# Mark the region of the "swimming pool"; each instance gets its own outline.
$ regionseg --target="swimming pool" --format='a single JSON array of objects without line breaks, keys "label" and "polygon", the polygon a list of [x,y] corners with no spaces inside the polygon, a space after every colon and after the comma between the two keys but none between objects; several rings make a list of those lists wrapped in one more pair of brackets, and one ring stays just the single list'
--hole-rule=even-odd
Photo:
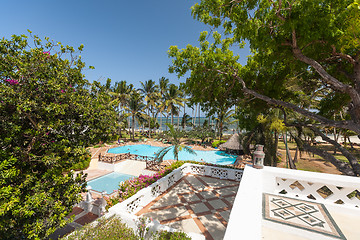
[{"label": "swimming pool", "polygon": [[[200,162],[202,158],[204,161],[209,163],[222,165],[233,164],[235,161],[237,156],[228,154],[222,151],[213,151],[215,150],[207,151],[195,150],[196,155],[183,151],[179,152],[178,156],[179,160],[192,160]],[[149,145],[140,144],[138,145],[131,145],[118,147],[109,149],[108,153],[129,153],[144,156],[149,156],[154,157],[156,152],[157,152],[163,148]],[[164,157],[164,160],[174,159],[174,155],[171,149]]]},{"label": "swimming pool", "polygon": [[87,184],[94,190],[100,192],[106,191],[107,194],[111,194],[115,190],[119,188],[119,183],[121,182],[129,179],[134,177],[136,176],[114,172],[113,172],[108,174],[92,180],[88,181]]}]

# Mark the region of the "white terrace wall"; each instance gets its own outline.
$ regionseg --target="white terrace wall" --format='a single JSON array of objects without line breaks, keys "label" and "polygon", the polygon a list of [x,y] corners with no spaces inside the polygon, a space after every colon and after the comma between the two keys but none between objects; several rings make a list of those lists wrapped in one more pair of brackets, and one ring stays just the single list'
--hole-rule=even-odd
[{"label": "white terrace wall", "polygon": [[[182,167],[175,170],[166,176],[160,179],[148,187],[141,190],[133,196],[118,204],[110,208],[108,214],[105,216],[110,216],[116,214],[120,216],[129,226],[135,228],[138,217],[134,214],[144,207],[173,185],[185,175],[189,173],[194,174],[208,176],[222,179],[226,179],[240,181],[242,177],[243,170],[216,167],[185,163]],[[175,230],[160,224],[155,220],[151,225],[153,231],[160,230],[175,231]],[[205,239],[202,234],[188,233],[192,239]]]},{"label": "white terrace wall", "polygon": [[[330,174],[312,172],[270,167],[265,167],[262,174],[263,180],[263,192],[281,195],[311,201],[328,204],[339,204],[343,207],[360,209],[360,200],[355,196],[354,191],[360,191],[360,178],[354,177]],[[329,195],[320,194],[325,191],[331,194]]]},{"label": "white terrace wall", "polygon": [[[265,167],[261,170],[246,166],[244,172],[233,206],[224,238],[224,240],[228,240],[239,239],[239,232],[241,232],[241,239],[262,239],[262,199],[263,193],[267,193],[279,195],[332,205],[341,207],[345,210],[360,210],[360,200],[354,196],[354,191],[360,191],[360,178],[329,174],[311,172],[270,167]],[[326,193],[330,190],[332,194],[326,197],[320,193],[319,189],[326,189]]]}]

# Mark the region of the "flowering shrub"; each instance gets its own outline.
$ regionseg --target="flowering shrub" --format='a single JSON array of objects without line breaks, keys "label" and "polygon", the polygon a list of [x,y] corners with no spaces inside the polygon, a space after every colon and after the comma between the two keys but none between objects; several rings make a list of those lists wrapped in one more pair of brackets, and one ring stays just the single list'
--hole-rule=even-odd
[{"label": "flowering shrub", "polygon": [[12,79],[6,79],[5,81],[9,83],[11,85],[16,85],[20,83],[16,80]]}]

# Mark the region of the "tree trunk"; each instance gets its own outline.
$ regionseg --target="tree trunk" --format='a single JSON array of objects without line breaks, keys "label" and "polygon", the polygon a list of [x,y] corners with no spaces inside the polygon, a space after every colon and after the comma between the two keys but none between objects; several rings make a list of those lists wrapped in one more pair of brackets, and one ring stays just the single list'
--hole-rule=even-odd
[{"label": "tree trunk", "polygon": [[278,144],[278,137],[279,139],[278,134],[278,133],[275,129],[274,138],[275,136],[274,142],[275,154],[274,158],[275,158],[272,165],[274,167],[278,166],[277,165],[277,160]]},{"label": "tree trunk", "polygon": [[292,169],[296,169],[296,166],[291,156],[288,146],[287,141],[287,136],[286,138],[285,136],[284,141],[286,148],[286,153],[289,164],[289,167]]},{"label": "tree trunk", "polygon": [[160,115],[160,132],[162,132],[162,112]]},{"label": "tree trunk", "polygon": [[294,158],[294,163],[297,163],[298,161],[298,155],[299,149],[297,146]]},{"label": "tree trunk", "polygon": [[[169,116],[168,112],[166,118],[166,123],[168,123],[168,118]],[[167,124],[166,126],[166,132],[168,129]]]},{"label": "tree trunk", "polygon": [[149,130],[148,134],[148,138],[151,138],[151,121],[150,112],[150,108],[148,112],[149,118],[149,127],[148,132]]},{"label": "tree trunk", "polygon": [[[334,126],[333,130],[334,138],[335,142],[338,142],[338,137],[336,133],[336,129]],[[335,155],[337,151],[336,152],[336,148],[334,145],[334,153],[333,154]]]},{"label": "tree trunk", "polygon": [[199,125],[197,126],[201,127],[201,124],[200,119],[201,121],[200,114],[200,105],[199,103],[199,108],[198,109],[199,113],[198,117],[199,115]]},{"label": "tree trunk", "polygon": [[219,122],[219,139],[221,142],[222,138],[222,133],[223,123],[221,122]]},{"label": "tree trunk", "polygon": [[136,117],[132,116],[132,137],[134,141],[135,139],[134,135],[135,133],[135,118]]},{"label": "tree trunk", "polygon": [[353,170],[353,173],[358,176],[360,176],[360,165],[357,160],[347,149],[343,147],[337,142],[331,139],[325,135],[318,129],[314,127],[310,127],[310,129],[316,133],[320,136],[321,136],[323,140],[337,147],[337,148],[348,160],[350,165]]},{"label": "tree trunk", "polygon": [[335,158],[334,156],[327,152],[318,148],[314,147],[311,146],[305,143],[303,143],[302,147],[303,145],[304,150],[311,152],[324,158],[325,159],[329,160],[338,170],[347,175],[352,176],[356,176],[356,175],[353,170],[348,165],[341,161]]},{"label": "tree trunk", "polygon": [[346,137],[348,138],[348,141],[351,147],[351,149],[355,149],[354,148],[352,141],[351,143],[350,136]]},{"label": "tree trunk", "polygon": [[179,118],[180,114],[180,110],[179,113],[177,117],[178,117],[178,119],[177,126],[179,130],[180,127],[180,116]]},{"label": "tree trunk", "polygon": [[193,130],[195,126],[196,128],[196,123],[197,109],[197,105],[195,105],[195,109],[193,115],[194,116],[193,121],[194,119],[193,124]]}]

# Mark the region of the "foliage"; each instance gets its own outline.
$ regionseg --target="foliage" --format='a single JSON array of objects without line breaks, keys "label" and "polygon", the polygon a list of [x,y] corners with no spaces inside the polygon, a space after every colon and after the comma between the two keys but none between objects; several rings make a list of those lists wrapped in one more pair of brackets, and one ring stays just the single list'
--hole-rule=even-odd
[{"label": "foliage", "polygon": [[[134,232],[133,228],[129,228],[118,216],[114,216],[109,218],[100,218],[95,226],[91,224],[86,225],[83,227],[75,231],[70,235],[61,239],[76,240],[100,239],[103,240],[119,240],[117,239],[126,240],[141,240],[145,239],[143,234],[149,229],[144,229],[146,221],[145,218],[140,218],[140,223],[138,227],[138,232]],[[159,231],[161,232],[151,233],[152,239],[157,240],[165,240],[169,239],[180,240],[192,240],[185,233],[181,232],[175,232]]]},{"label": "foliage", "polygon": [[[359,37],[360,12],[358,1],[350,0],[341,1],[335,0],[316,0],[312,1],[304,0],[293,1],[289,0],[219,1],[203,0],[192,7],[193,16],[204,23],[224,31],[223,37],[214,30],[212,44],[208,40],[208,34],[205,32],[200,35],[200,47],[189,46],[180,50],[175,46],[170,47],[169,56],[173,58],[173,64],[169,70],[182,76],[191,70],[191,74],[187,81],[188,87],[195,90],[194,96],[202,96],[199,92],[203,91],[205,96],[201,98],[204,104],[214,105],[214,100],[222,96],[232,105],[241,101],[246,104],[250,103],[255,108],[249,108],[257,113],[265,106],[264,102],[279,108],[292,115],[292,119],[288,119],[288,125],[305,127],[317,132],[319,128],[313,130],[314,126],[326,126],[346,129],[360,134],[360,78]],[[246,66],[241,66],[238,62],[239,57],[234,55],[230,49],[237,44],[242,48],[244,40],[248,40],[253,56],[249,57]],[[347,157],[355,175],[360,175],[360,166],[353,156],[338,144],[330,142]],[[337,114],[344,109],[342,119],[332,118]]]},{"label": "foliage", "polygon": [[189,136],[192,138],[196,138],[201,139],[201,143],[203,143],[206,139],[215,138],[215,134],[214,129],[213,131],[210,127],[206,127],[202,126],[204,127],[196,127],[189,132]]},{"label": "foliage", "polygon": [[212,147],[215,148],[216,148],[221,144],[227,142],[224,140],[216,140],[212,142]]},{"label": "foliage", "polygon": [[124,200],[134,195],[140,190],[150,185],[155,182],[162,177],[163,177],[164,171],[165,170],[162,170],[150,176],[148,175],[140,175],[139,177],[127,180],[121,183],[118,192],[119,199],[120,198]]},{"label": "foliage", "polygon": [[116,197],[108,198],[104,198],[107,202],[107,209],[124,200],[129,198],[134,195],[139,191],[144,188],[149,186],[153,183],[157,181],[159,179],[165,176],[174,170],[182,166],[185,162],[181,161],[177,161],[164,169],[158,172],[151,176],[145,175],[140,175],[139,177],[130,179],[125,181],[121,183],[119,187],[118,194]]},{"label": "foliage", "polygon": [[169,131],[166,134],[170,140],[170,141],[172,145],[168,147],[166,147],[158,151],[155,155],[155,160],[161,162],[166,154],[171,150],[172,150],[176,161],[177,159],[178,161],[178,156],[179,152],[183,150],[196,155],[196,153],[194,150],[187,146],[182,144],[181,143],[180,139],[182,134],[179,133],[182,131],[176,130],[175,130],[173,125],[167,123],[165,124],[169,127]]},{"label": "foliage", "polygon": [[88,168],[90,164],[91,160],[91,156],[89,154],[86,159],[85,159],[81,162],[75,164],[69,169],[72,170],[76,171],[83,170],[84,170]]},{"label": "foliage", "polygon": [[69,236],[63,238],[63,239],[74,240],[102,239],[107,240],[123,239],[124,240],[137,240],[139,239],[136,233],[124,223],[122,222],[120,218],[116,217],[112,217],[107,219],[105,218],[100,218],[95,226],[91,224],[86,225],[83,227],[75,231]]},{"label": "foliage", "polygon": [[154,238],[157,240],[190,240],[192,239],[185,234],[186,233],[180,232],[172,232],[162,231],[156,234],[158,235]]},{"label": "foliage", "polygon": [[[145,83],[141,82],[142,89],[140,87],[140,91],[144,94],[146,103],[146,107],[148,110],[148,124],[149,130],[154,128],[155,124],[154,118],[155,114],[154,110],[157,105],[156,104],[158,101],[160,97],[159,87],[157,86],[153,80],[147,80],[149,81],[145,81]],[[150,130],[149,132],[149,138],[150,136]]]},{"label": "foliage", "polygon": [[[82,70],[85,66],[73,47],[65,46],[60,43],[55,43],[46,38],[44,43],[36,36],[32,37],[34,48],[26,36],[14,36],[10,40],[0,39],[0,173],[0,236],[5,236],[10,239],[34,239],[43,238],[53,232],[56,228],[64,226],[67,221],[63,219],[71,210],[72,206],[81,200],[80,192],[85,191],[85,176],[81,174],[74,176],[73,172],[66,172],[72,167],[88,161],[88,153],[85,147],[98,142],[107,140],[115,121],[115,112],[103,87],[95,84],[91,85],[83,78]],[[78,50],[83,50],[82,44]]]},{"label": "foliage", "polygon": [[144,109],[146,105],[143,102],[143,101],[142,97],[140,93],[136,91],[132,91],[130,95],[128,103],[126,107],[124,107],[128,110],[131,117],[132,122],[131,127],[132,125],[132,138],[134,141],[135,133],[135,120],[137,120],[139,122],[144,121],[147,117],[143,112]]}]

